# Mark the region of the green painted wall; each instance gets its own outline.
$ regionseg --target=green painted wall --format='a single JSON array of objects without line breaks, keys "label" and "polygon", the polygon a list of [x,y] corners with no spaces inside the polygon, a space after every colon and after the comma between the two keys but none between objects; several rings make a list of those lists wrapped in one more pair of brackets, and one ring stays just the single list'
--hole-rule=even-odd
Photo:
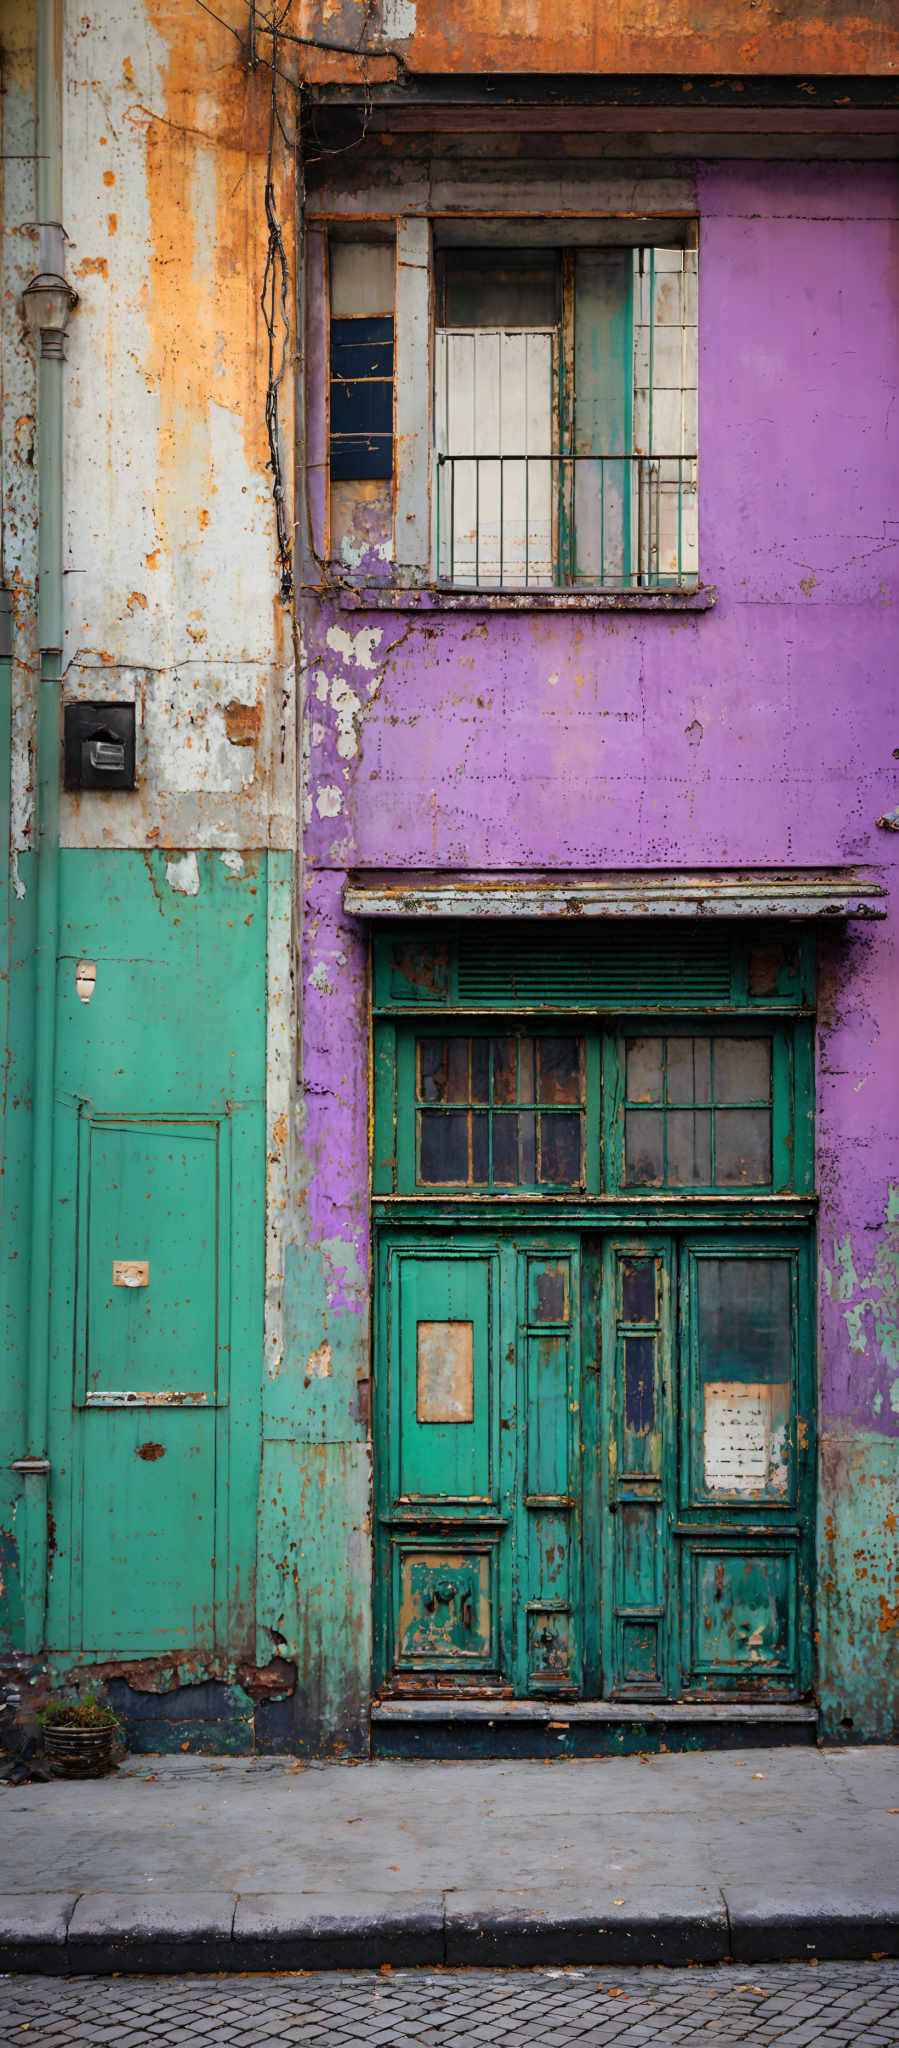
[{"label": "green painted wall", "polygon": [[23,1481],[9,1469],[10,1461],[25,1451],[31,1176],[31,1085],[34,1024],[33,979],[34,921],[33,858],[20,853],[16,877],[11,877],[8,897],[9,915],[4,927],[2,994],[3,1018],[2,1127],[2,1180],[0,1184],[0,1307],[4,1364],[0,1387],[0,1573],[0,1641],[17,1643],[22,1639],[22,1592],[19,1563],[23,1521]]},{"label": "green painted wall", "polygon": [[[266,856],[70,850],[61,853],[52,1269],[49,1641],[57,1661],[126,1661],[136,1683],[192,1682],[252,1655],[263,1332],[267,883]],[[26,1226],[21,1210],[10,1203],[4,1213],[8,1249],[6,1313],[15,1327],[14,1359],[25,1327],[20,1272]],[[28,1119],[14,1107],[6,1136],[27,1187]],[[114,1282],[113,1261],[145,1259],[150,1267],[148,1286],[130,1290]],[[13,1017],[26,1071],[29,1004],[14,982]],[[96,971],[90,999],[83,1001],[75,981],[80,961]],[[2,1417],[11,1457],[19,1451],[17,1410]]]}]

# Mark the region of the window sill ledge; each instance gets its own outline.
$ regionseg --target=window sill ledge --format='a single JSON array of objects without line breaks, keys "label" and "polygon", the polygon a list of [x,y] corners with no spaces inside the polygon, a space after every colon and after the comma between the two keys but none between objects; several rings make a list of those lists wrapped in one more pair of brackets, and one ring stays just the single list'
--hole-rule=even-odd
[{"label": "window sill ledge", "polygon": [[434,586],[408,590],[393,586],[378,586],[370,588],[342,588],[336,593],[341,609],[387,611],[400,613],[481,612],[631,612],[693,613],[710,611],[716,605],[718,593],[714,585],[691,590],[584,591],[570,590],[508,591],[442,589]]}]

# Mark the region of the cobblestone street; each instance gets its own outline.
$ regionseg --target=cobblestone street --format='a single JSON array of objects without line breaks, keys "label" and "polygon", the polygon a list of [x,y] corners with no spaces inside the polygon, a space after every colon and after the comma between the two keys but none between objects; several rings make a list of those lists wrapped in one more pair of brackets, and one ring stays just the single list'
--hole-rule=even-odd
[{"label": "cobblestone street", "polygon": [[428,2044],[428,2048],[526,2048],[690,2048],[693,2043],[752,2043],[757,2048],[899,2048],[899,1962],[663,1970],[412,1971],[253,1977],[93,1978],[8,1977],[0,1981],[0,2045],[25,2041],[37,2048],[190,2048],[345,2048],[407,2048],[407,2044]]}]

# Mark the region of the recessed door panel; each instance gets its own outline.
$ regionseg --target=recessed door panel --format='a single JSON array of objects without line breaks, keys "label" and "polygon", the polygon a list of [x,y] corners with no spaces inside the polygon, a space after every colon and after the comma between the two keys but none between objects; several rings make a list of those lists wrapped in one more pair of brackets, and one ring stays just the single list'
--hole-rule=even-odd
[{"label": "recessed door panel", "polygon": [[75,1397],[89,1404],[176,1397],[185,1403],[215,1404],[217,1397],[220,1269],[219,1222],[219,1125],[134,1121],[84,1123],[80,1215],[85,1255],[79,1268],[81,1383]]},{"label": "recessed door panel", "polygon": [[436,1544],[422,1544],[400,1540],[394,1543],[394,1608],[396,1616],[395,1669],[402,1670],[468,1671],[496,1668],[496,1553],[493,1541]]},{"label": "recessed door panel", "polygon": [[84,1490],[81,1539],[81,1580],[83,1591],[80,1640],[84,1650],[122,1657],[152,1654],[154,1643],[168,1652],[212,1650],[215,1640],[215,1581],[216,1417],[191,1408],[88,1410],[82,1420]]},{"label": "recessed door panel", "polygon": [[491,1330],[491,1256],[464,1256],[447,1249],[428,1253],[396,1253],[393,1280],[395,1328],[391,1380],[397,1391],[395,1500],[490,1501],[493,1493],[493,1425],[495,1358]]}]

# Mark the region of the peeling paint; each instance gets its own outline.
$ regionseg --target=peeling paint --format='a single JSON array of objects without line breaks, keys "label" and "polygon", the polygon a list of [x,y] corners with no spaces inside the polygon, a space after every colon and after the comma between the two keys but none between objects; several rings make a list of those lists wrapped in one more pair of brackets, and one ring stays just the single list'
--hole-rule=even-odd
[{"label": "peeling paint", "polygon": [[168,861],[166,865],[166,880],[173,890],[188,896],[197,896],[200,888],[199,868],[196,853],[189,852],[177,859]]}]

